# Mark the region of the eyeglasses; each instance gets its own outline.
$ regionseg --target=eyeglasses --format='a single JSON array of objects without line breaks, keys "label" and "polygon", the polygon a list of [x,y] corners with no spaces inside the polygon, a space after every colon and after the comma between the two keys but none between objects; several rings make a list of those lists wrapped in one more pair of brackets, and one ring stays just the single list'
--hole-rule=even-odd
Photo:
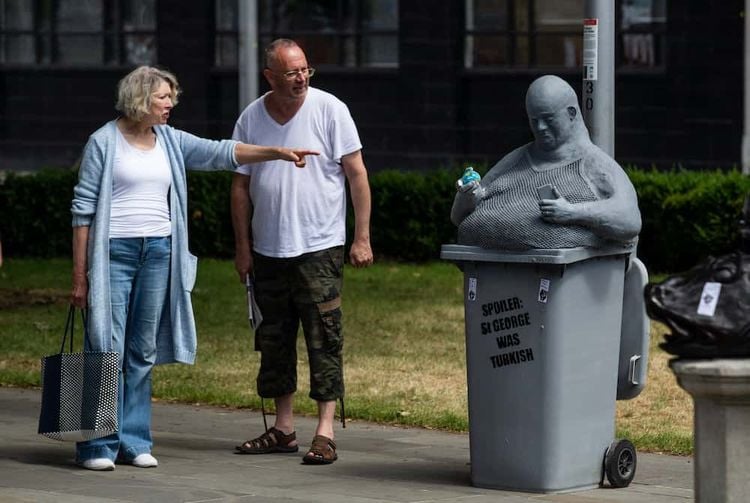
[{"label": "eyeglasses", "polygon": [[301,75],[302,77],[307,78],[312,77],[315,73],[315,68],[309,67],[303,68],[297,70],[293,70],[285,72],[274,72],[269,69],[273,74],[282,75],[286,80],[290,81],[296,79],[297,75]]}]

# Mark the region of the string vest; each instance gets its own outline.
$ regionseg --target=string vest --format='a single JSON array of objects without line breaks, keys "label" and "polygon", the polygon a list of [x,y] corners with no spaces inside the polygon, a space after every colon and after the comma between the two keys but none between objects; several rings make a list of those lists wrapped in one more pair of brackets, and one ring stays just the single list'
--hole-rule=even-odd
[{"label": "string vest", "polygon": [[584,177],[584,164],[588,159],[581,158],[549,168],[539,169],[533,165],[526,146],[502,161],[507,164],[500,175],[486,184],[484,195],[475,208],[458,226],[458,244],[478,246],[489,249],[512,250],[569,248],[578,247],[601,247],[608,241],[598,237],[589,228],[578,225],[563,225],[545,222],[541,217],[537,188],[549,184],[555,186],[560,195],[573,204],[599,200]]}]

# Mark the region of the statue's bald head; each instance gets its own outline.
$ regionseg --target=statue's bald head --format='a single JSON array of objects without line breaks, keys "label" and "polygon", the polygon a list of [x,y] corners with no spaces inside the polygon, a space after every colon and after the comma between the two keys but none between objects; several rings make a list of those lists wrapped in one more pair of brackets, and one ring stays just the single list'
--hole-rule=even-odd
[{"label": "statue's bald head", "polygon": [[559,77],[552,75],[545,75],[534,80],[527,90],[526,99],[526,107],[528,113],[531,109],[540,110],[555,111],[567,106],[571,106],[578,109],[577,95],[571,86],[565,81]]},{"label": "statue's bald head", "polygon": [[544,150],[554,150],[580,135],[586,135],[586,130],[581,117],[576,93],[570,85],[562,79],[553,75],[545,75],[533,81],[529,87],[526,96],[526,108],[530,126],[535,137],[537,145]]}]

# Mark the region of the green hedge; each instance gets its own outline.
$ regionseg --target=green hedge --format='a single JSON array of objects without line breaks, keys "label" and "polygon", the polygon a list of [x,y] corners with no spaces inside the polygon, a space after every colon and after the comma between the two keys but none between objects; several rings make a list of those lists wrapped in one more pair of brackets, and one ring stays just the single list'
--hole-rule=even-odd
[{"label": "green hedge", "polygon": [[[737,247],[739,241],[738,222],[744,196],[750,191],[750,179],[735,171],[692,172],[684,171],[664,172],[627,169],[638,193],[643,222],[638,254],[653,272],[672,272],[687,269],[709,254],[721,254]],[[372,241],[376,257],[416,262],[438,259],[441,244],[455,242],[455,229],[448,219],[454,192],[454,182],[461,170],[457,168],[426,173],[383,171],[369,175],[373,196]],[[70,246],[70,199],[77,175],[72,171],[46,170],[31,176],[8,175],[0,188],[0,226],[4,252],[8,257],[19,256],[49,257],[69,255]],[[189,185],[191,250],[199,256],[232,257],[233,239],[229,207],[230,173],[189,173]],[[351,230],[352,211],[348,222]]]},{"label": "green hedge", "polygon": [[627,169],[628,173],[638,193],[643,225],[639,240],[638,254],[651,270],[657,272],[675,272],[687,269],[709,255],[720,255],[738,247],[740,242],[739,225],[744,197],[750,190],[750,178],[736,171],[691,172],[686,171],[670,172],[646,171]]}]

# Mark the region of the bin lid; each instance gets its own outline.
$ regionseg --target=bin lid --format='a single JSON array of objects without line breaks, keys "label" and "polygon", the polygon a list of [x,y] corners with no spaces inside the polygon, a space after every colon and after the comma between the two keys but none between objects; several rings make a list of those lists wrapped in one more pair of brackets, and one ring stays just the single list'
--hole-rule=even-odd
[{"label": "bin lid", "polygon": [[614,245],[610,247],[593,248],[583,247],[552,249],[506,250],[493,250],[475,246],[448,244],[442,245],[440,258],[451,261],[468,261],[491,262],[549,264],[568,264],[592,258],[617,255],[630,255],[635,249],[635,243],[624,245]]}]

